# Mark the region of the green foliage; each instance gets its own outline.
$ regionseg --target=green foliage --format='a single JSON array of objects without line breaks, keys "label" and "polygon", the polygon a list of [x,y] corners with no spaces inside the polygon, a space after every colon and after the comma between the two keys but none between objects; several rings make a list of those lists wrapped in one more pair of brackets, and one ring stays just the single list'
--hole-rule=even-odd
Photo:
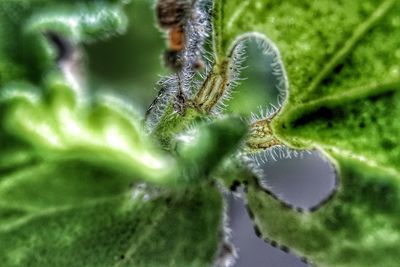
[{"label": "green foliage", "polygon": [[[69,62],[57,62],[60,51],[48,38],[47,33],[58,34],[70,42],[72,53],[79,53],[78,44],[115,35],[125,29],[125,20],[119,3],[95,2],[66,2],[62,4],[49,1],[35,2],[5,1],[0,3],[2,38],[15,38],[7,43],[2,43],[0,60],[4,67],[0,72],[1,77],[0,106],[1,113],[0,216],[0,260],[4,266],[207,266],[212,264],[218,252],[221,240],[223,204],[220,192],[207,177],[223,157],[234,150],[247,128],[238,118],[224,118],[211,122],[202,122],[195,132],[186,134],[196,146],[181,140],[176,140],[177,151],[163,152],[144,130],[139,112],[114,95],[102,93],[93,95],[88,89],[88,85],[68,69]],[[225,149],[215,149],[215,143],[225,142]],[[206,159],[213,157],[213,161],[207,163]],[[20,72],[9,72],[17,68]]]},{"label": "green foliage", "polygon": [[68,163],[56,164],[43,163],[2,176],[0,189],[1,201],[0,214],[2,219],[0,225],[1,252],[0,257],[3,266],[205,266],[210,265],[218,247],[222,207],[222,202],[219,192],[212,186],[205,184],[173,192],[159,191],[155,189],[151,196],[148,191],[139,187],[130,188],[131,177],[124,175],[117,175],[113,172],[93,168],[81,163]]},{"label": "green foliage", "polygon": [[400,210],[399,201],[399,189],[398,176],[392,176],[353,160],[338,157],[341,185],[334,198],[317,211],[313,213],[298,214],[294,211],[285,209],[280,203],[263,192],[254,184],[249,187],[248,196],[248,204],[256,217],[255,222],[267,240],[271,239],[281,244],[287,245],[319,266],[382,266],[393,267],[398,265],[399,257],[397,252],[400,240],[398,215]]},{"label": "green foliage", "polygon": [[0,46],[0,84],[3,85],[10,81],[20,80],[24,80],[28,79],[37,82],[45,71],[54,65],[55,51],[47,44],[44,33],[52,31],[59,32],[68,37],[74,42],[87,42],[108,37],[124,30],[126,26],[126,20],[121,7],[116,1],[63,1],[41,0],[36,1],[22,0],[15,0],[7,1],[3,0],[0,6],[0,40],[2,40]]},{"label": "green foliage", "polygon": [[[175,86],[172,81],[178,81],[178,89],[162,92],[153,104],[160,113],[152,128],[142,122],[140,111],[112,94],[90,92],[92,84],[81,67],[82,45],[95,49],[88,55],[93,58],[104,50],[91,44],[125,32],[128,21],[123,12],[145,4],[136,2],[129,8],[121,1],[0,1],[0,262],[5,266],[210,266],[214,264],[223,240],[223,201],[217,182],[229,186],[235,178],[248,184],[248,202],[263,236],[288,246],[320,266],[398,266],[400,239],[400,168],[399,109],[400,5],[396,0],[374,1],[264,1],[215,0],[213,10],[213,66],[201,84],[191,80],[195,73],[179,72],[162,85]],[[322,149],[337,166],[340,183],[338,193],[317,212],[304,214],[295,213],[262,191],[254,178],[255,173],[241,161],[247,153],[284,145],[299,149]],[[248,142],[241,142],[249,127],[236,116],[222,116],[219,108],[240,73],[240,43],[253,35],[254,31],[272,51],[274,71],[284,91],[288,77],[289,89],[284,105],[265,118],[251,122]],[[67,58],[60,58],[60,49],[51,36],[68,46]],[[127,38],[117,57],[126,52],[135,56],[135,51],[123,51],[132,40]],[[200,44],[203,40],[188,30],[187,36]],[[185,59],[190,67],[193,59],[188,52]],[[103,69],[95,64],[96,71]]]},{"label": "green foliage", "polygon": [[347,1],[343,2],[327,1],[222,1],[217,1],[216,23],[217,51],[220,58],[226,55],[238,34],[256,31],[264,34],[274,42],[280,51],[289,78],[289,96],[283,108],[271,122],[274,135],[284,142],[298,148],[319,148],[328,153],[337,164],[341,184],[339,193],[318,212],[311,214],[299,214],[285,209],[258,189],[254,183],[248,193],[250,207],[254,213],[256,222],[267,239],[272,239],[293,248],[316,264],[323,266],[397,266],[400,260],[397,251],[400,244],[399,233],[400,162],[399,113],[400,66],[399,61],[400,33],[400,4],[396,1]]}]

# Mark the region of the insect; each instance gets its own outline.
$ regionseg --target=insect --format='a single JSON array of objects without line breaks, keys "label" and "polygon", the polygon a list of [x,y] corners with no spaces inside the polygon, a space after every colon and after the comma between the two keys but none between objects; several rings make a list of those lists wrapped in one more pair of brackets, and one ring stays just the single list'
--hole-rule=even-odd
[{"label": "insect", "polygon": [[183,25],[188,16],[188,12],[191,6],[191,0],[159,0],[156,7],[156,13],[158,21],[160,27],[164,29],[171,29],[171,28]]},{"label": "insect", "polygon": [[163,56],[164,62],[167,67],[177,71],[181,69],[183,65],[181,52],[182,52],[184,48],[185,38],[185,31],[184,27],[189,16],[188,14],[191,6],[191,0],[158,0],[156,8],[156,12],[158,23],[161,29],[167,31],[168,47]]},{"label": "insect", "polygon": [[[156,7],[156,14],[158,22],[160,28],[167,32],[167,43],[168,47],[163,55],[163,59],[166,66],[167,67],[175,71],[180,71],[184,64],[184,58],[183,54],[186,42],[189,37],[186,28],[188,21],[191,20],[195,21],[193,12],[195,0],[158,0]],[[200,58],[197,58],[192,64],[193,69],[200,69],[203,65]]]},{"label": "insect", "polygon": [[168,48],[164,51],[163,57],[165,65],[175,72],[167,79],[163,80],[160,84],[161,88],[157,97],[149,107],[146,112],[146,122],[150,125],[157,121],[160,115],[167,105],[168,100],[173,99],[173,108],[176,113],[180,114],[184,114],[187,106],[190,84],[189,80],[195,75],[195,73],[204,67],[203,56],[204,52],[203,45],[211,30],[210,22],[212,6],[210,0],[158,0],[155,8],[157,21],[160,29],[167,33],[167,44]]},{"label": "insect", "polygon": [[170,29],[168,33],[168,47],[169,48],[164,51],[163,59],[166,66],[167,67],[177,71],[180,70],[183,66],[182,55],[184,47],[185,42],[185,38],[184,27],[182,26],[178,26]]}]

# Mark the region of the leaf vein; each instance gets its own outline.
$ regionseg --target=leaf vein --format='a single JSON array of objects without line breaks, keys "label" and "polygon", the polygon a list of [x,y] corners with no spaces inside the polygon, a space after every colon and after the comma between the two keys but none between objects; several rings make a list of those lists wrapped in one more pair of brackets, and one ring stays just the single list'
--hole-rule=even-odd
[{"label": "leaf vein", "polygon": [[327,76],[331,74],[335,67],[343,61],[353,50],[353,49],[358,43],[368,32],[372,28],[379,22],[395,3],[395,0],[386,0],[362,23],[355,29],[352,35],[343,45],[339,50],[334,53],[332,58],[328,62],[322,69],[319,73],[311,82],[310,86],[304,90],[304,91],[299,97],[300,100],[303,100],[317,89],[320,84]]}]

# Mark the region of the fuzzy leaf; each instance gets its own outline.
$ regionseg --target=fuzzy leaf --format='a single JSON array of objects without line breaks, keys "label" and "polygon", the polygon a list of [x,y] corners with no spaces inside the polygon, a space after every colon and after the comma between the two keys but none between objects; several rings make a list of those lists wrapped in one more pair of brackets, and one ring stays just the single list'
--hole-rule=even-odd
[{"label": "fuzzy leaf", "polygon": [[255,188],[249,190],[249,203],[265,236],[289,245],[322,266],[396,266],[399,260],[397,251],[400,244],[398,237],[400,229],[397,203],[400,192],[400,139],[398,134],[400,125],[396,119],[400,114],[400,14],[400,2],[391,0],[379,1],[267,1],[216,1],[215,23],[216,53],[221,59],[227,55],[238,35],[255,31],[263,34],[275,43],[280,52],[289,79],[289,96],[279,114],[272,119],[271,126],[273,135],[281,141],[293,147],[302,148],[321,148],[338,160],[339,174],[343,184],[340,193],[318,213],[309,215],[298,215],[284,209]]},{"label": "fuzzy leaf", "polygon": [[[275,43],[280,51],[289,79],[289,97],[283,109],[273,122],[274,133],[285,142],[298,147],[306,147],[321,146],[327,150],[332,149],[337,153],[346,155],[353,154],[360,159],[365,157],[379,165],[386,166],[388,161],[391,168],[397,168],[395,162],[399,162],[398,136],[396,133],[399,127],[392,119],[398,116],[399,109],[396,90],[400,88],[400,66],[399,62],[400,32],[400,4],[396,1],[351,2],[342,4],[325,1],[296,3],[267,1],[246,1],[238,9],[236,1],[217,1],[216,6],[223,6],[216,20],[216,29],[222,28],[223,34],[216,33],[220,49],[218,53],[222,55],[227,52],[238,34],[254,31],[262,32]],[[232,12],[233,16],[223,16]],[[333,27],[341,31],[329,30]]]},{"label": "fuzzy leaf", "polygon": [[254,214],[256,223],[267,240],[273,240],[280,244],[291,247],[298,253],[306,257],[317,266],[349,267],[356,266],[375,266],[396,267],[400,259],[398,251],[400,240],[400,187],[397,177],[375,168],[367,167],[362,163],[347,159],[339,158],[341,183],[338,192],[331,201],[314,213],[298,213],[285,207],[278,201],[270,197],[253,184],[249,187],[248,196],[249,206]]},{"label": "fuzzy leaf", "polygon": [[[306,101],[331,93],[345,92],[352,88],[371,87],[371,81],[381,84],[398,82],[399,76],[398,54],[399,40],[399,6],[398,2],[393,0],[379,1],[354,1],[343,3],[328,1],[283,1],[263,0],[237,1],[217,0],[215,4],[215,20],[214,24],[216,49],[217,56],[223,57],[227,55],[237,37],[242,34],[252,32],[259,32],[268,37],[279,48],[290,82],[290,101],[296,102],[301,100]],[[336,83],[331,86],[334,73]],[[370,62],[366,67],[365,62]]]}]

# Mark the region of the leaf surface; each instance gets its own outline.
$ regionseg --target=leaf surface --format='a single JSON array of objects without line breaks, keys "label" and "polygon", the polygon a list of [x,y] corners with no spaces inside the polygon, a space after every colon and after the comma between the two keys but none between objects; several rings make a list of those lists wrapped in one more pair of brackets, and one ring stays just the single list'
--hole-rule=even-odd
[{"label": "leaf surface", "polygon": [[108,172],[75,163],[68,163],[53,165],[47,163],[15,173],[2,179],[0,183],[0,243],[2,248],[0,258],[3,266],[204,266],[211,265],[218,247],[220,237],[219,233],[221,225],[222,199],[218,190],[211,185],[205,184],[174,192],[159,191],[155,189],[132,187],[130,177],[118,176],[112,172]]},{"label": "leaf surface", "polygon": [[216,55],[222,59],[227,55],[238,36],[250,32],[261,32],[278,48],[289,79],[288,97],[279,113],[272,119],[271,126],[274,136],[289,146],[296,148],[321,148],[336,160],[342,185],[338,194],[327,204],[314,214],[298,215],[293,211],[286,210],[275,200],[268,197],[256,187],[249,187],[249,204],[265,237],[290,246],[312,260],[318,266],[395,266],[399,260],[396,251],[400,244],[398,237],[400,218],[397,205],[400,192],[400,141],[399,137],[400,93],[400,5],[398,1],[268,1],[220,1],[215,2],[216,8],[214,30]]},{"label": "leaf surface", "polygon": [[[217,163],[205,164],[201,170],[193,170],[197,159],[205,160],[210,154],[219,159],[229,152],[245,133],[246,129],[242,123],[240,130],[227,136],[225,129],[233,123],[239,123],[238,119],[225,119],[213,124],[205,124],[199,132],[200,145],[208,145],[202,131],[215,141],[229,137],[226,149],[215,153],[213,145],[203,150],[187,146],[185,152],[175,157],[159,149],[144,131],[138,111],[114,95],[101,94],[94,96],[88,91],[85,84],[74,83],[74,77],[57,62],[57,50],[44,35],[49,32],[59,35],[76,48],[81,43],[105,38],[121,32],[125,26],[122,8],[117,1],[64,1],[2,1],[0,7],[0,152],[0,260],[3,266],[211,266],[219,250],[222,227],[223,199],[218,189],[205,177],[199,174],[208,174]],[[189,187],[173,187],[181,184],[176,181],[191,180],[186,175],[189,169],[198,181]],[[192,162],[178,161],[178,156],[185,158],[186,153],[192,156]],[[160,185],[174,185],[166,188],[150,186],[142,181]]]},{"label": "leaf surface", "polygon": [[400,192],[398,177],[380,171],[353,160],[339,158],[341,183],[335,196],[326,204],[314,213],[297,213],[266,194],[255,184],[249,185],[248,196],[249,206],[254,215],[255,222],[268,242],[274,241],[281,245],[288,246],[317,266],[336,266],[340,267],[361,266],[383,266],[392,267],[397,266],[400,259],[397,252],[400,241],[400,229],[399,206]]}]

